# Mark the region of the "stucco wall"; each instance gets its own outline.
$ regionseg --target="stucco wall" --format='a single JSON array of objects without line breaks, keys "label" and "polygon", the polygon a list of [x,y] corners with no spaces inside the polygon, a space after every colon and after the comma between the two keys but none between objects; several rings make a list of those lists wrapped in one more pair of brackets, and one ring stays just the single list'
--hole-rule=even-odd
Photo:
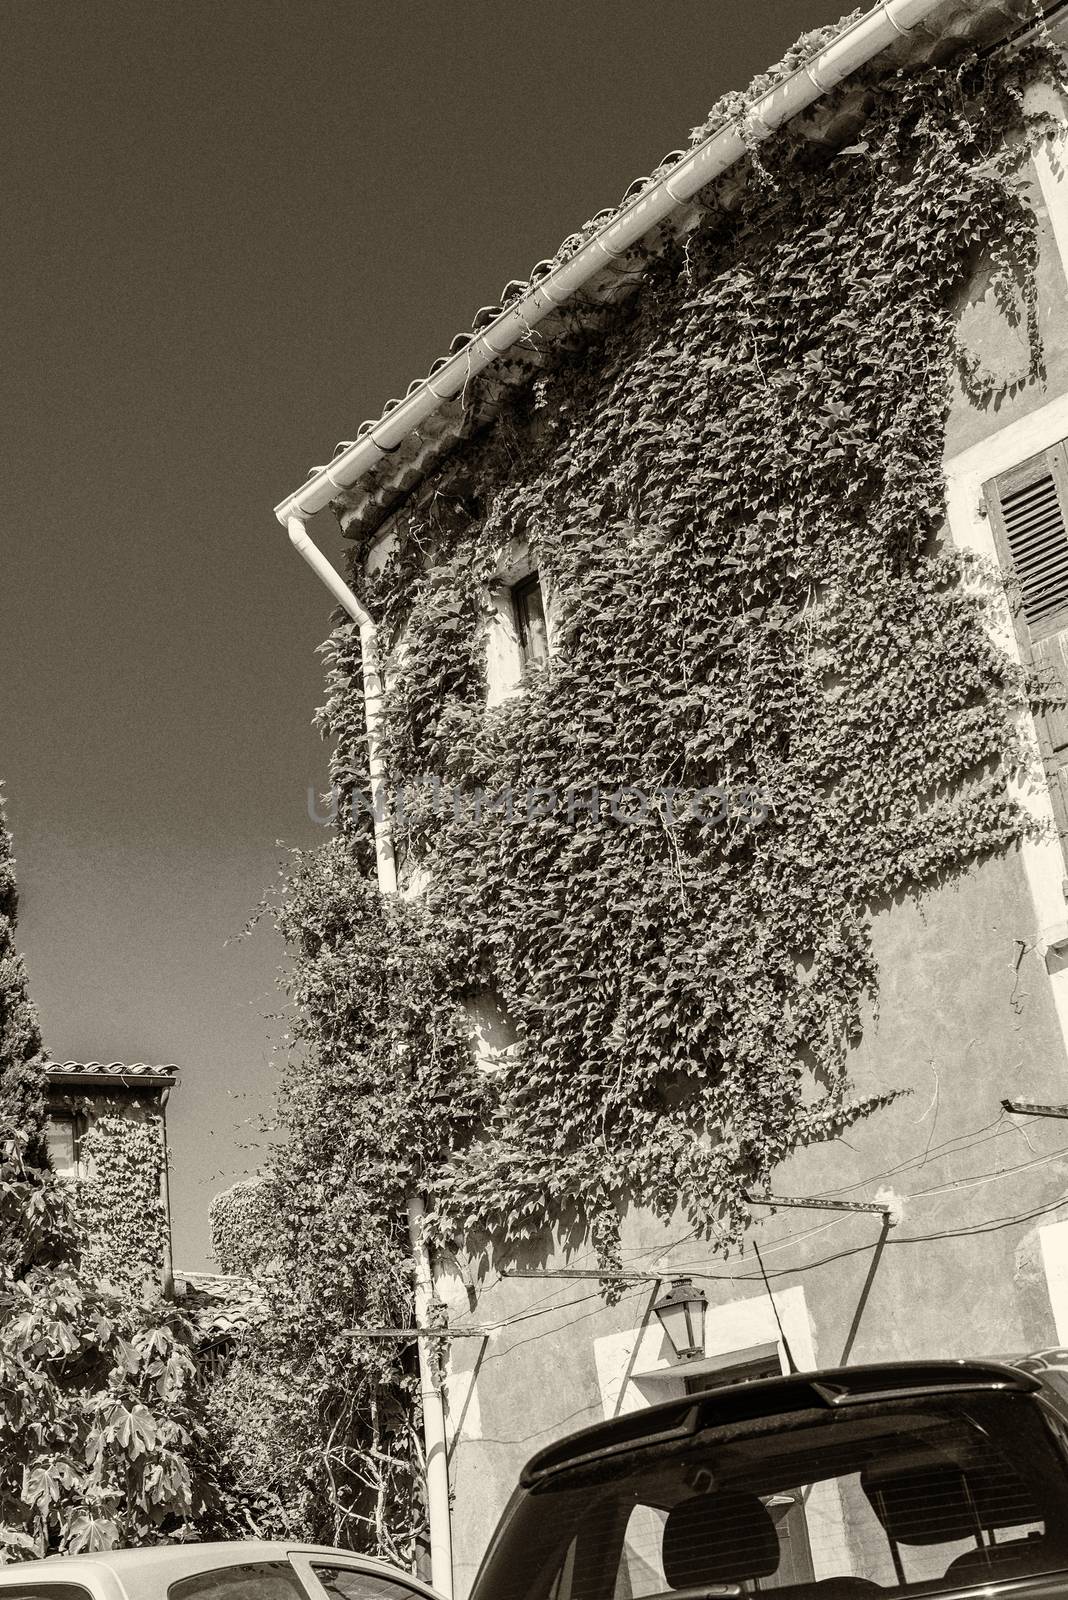
[{"label": "stucco wall", "polygon": [[[988,862],[922,901],[907,900],[879,911],[873,927],[883,980],[877,1017],[871,1015],[850,1067],[860,1094],[904,1088],[901,1098],[830,1142],[804,1150],[780,1170],[775,1187],[780,1194],[866,1200],[887,1189],[901,1201],[902,1215],[880,1250],[881,1220],[877,1216],[788,1209],[762,1215],[739,1252],[723,1257],[679,1215],[665,1222],[637,1210],[624,1219],[624,1259],[629,1271],[692,1274],[709,1297],[706,1349],[718,1357],[779,1341],[779,1327],[751,1245],[759,1244],[781,1322],[799,1366],[839,1363],[868,1284],[849,1359],[1010,1354],[1056,1342],[1058,1334],[1042,1260],[1040,1228],[1068,1214],[1068,1124],[1003,1116],[1002,1097],[1068,1102],[1068,1060],[1045,966],[1035,949],[1035,911],[1020,854]],[[456,1578],[463,1594],[523,1460],[555,1436],[682,1391],[678,1381],[656,1376],[672,1358],[651,1310],[654,1283],[628,1285],[618,1305],[606,1306],[594,1281],[500,1279],[491,1254],[472,1297],[457,1278],[444,1282],[455,1319],[495,1331],[454,1342],[449,1385],[450,1428],[459,1436],[454,1451]],[[512,1264],[550,1270],[565,1260],[549,1246]],[[567,1265],[592,1265],[592,1255],[580,1252]]]},{"label": "stucco wall", "polygon": [[1044,374],[1030,376],[1021,300],[1019,321],[1011,321],[995,303],[988,264],[981,264],[957,306],[957,329],[963,349],[978,356],[983,366],[1009,384],[1006,391],[990,404],[969,398],[955,375],[946,435],[946,453],[949,458],[1041,408],[1052,396],[1068,392],[1068,285],[1057,237],[1059,215],[1065,205],[1060,156],[1052,162],[1043,154],[1036,163],[1028,160],[1021,175],[1027,200],[1037,219],[1039,323],[1044,355]]}]

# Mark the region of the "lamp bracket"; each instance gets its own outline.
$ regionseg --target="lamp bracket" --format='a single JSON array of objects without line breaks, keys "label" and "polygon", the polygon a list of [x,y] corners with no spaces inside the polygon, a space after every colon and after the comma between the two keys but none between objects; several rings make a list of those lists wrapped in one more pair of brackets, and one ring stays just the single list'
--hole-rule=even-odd
[{"label": "lamp bracket", "polygon": [[639,1283],[658,1283],[662,1280],[663,1274],[642,1273],[611,1270],[564,1269],[542,1270],[499,1269],[499,1277],[510,1279],[546,1279],[550,1278]]},{"label": "lamp bracket", "polygon": [[1068,1116],[1068,1105],[1052,1105],[1019,1100],[1003,1099],[1001,1105],[1005,1111],[1017,1114],[1066,1119]]},{"label": "lamp bracket", "polygon": [[[747,1204],[774,1208],[788,1207],[874,1214],[889,1218],[891,1214],[891,1207],[884,1203],[852,1202],[828,1199],[801,1197],[786,1197],[774,1195],[757,1196],[747,1192],[743,1197]],[[1068,1115],[1068,1107],[1063,1114]]]},{"label": "lamp bracket", "polygon": [[454,1328],[444,1327],[402,1328],[381,1327],[377,1328],[351,1328],[344,1331],[346,1335],[355,1338],[374,1338],[408,1340],[474,1337],[486,1338],[495,1330],[487,1328]]}]

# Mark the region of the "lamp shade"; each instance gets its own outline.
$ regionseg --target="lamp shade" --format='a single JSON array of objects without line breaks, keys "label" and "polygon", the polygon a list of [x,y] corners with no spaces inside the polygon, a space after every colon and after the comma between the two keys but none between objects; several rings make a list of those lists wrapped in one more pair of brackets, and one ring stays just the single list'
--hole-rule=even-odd
[{"label": "lamp shade", "polygon": [[687,1360],[704,1355],[704,1327],[707,1302],[704,1291],[694,1287],[690,1278],[680,1277],[672,1281],[668,1290],[656,1303],[653,1308],[674,1350],[677,1359]]}]

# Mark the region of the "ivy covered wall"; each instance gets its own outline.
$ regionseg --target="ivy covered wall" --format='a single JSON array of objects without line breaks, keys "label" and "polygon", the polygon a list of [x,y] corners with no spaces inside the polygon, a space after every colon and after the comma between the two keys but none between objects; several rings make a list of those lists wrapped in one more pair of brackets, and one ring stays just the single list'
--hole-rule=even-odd
[{"label": "ivy covered wall", "polygon": [[265,1201],[268,1197],[261,1179],[252,1178],[238,1181],[214,1197],[209,1208],[212,1256],[223,1274],[250,1275],[262,1260],[268,1260],[274,1246],[274,1232],[279,1220],[265,1211]]},{"label": "ivy covered wall", "polygon": [[[1027,688],[988,637],[983,581],[943,536],[942,441],[954,369],[974,394],[992,401],[1007,381],[957,340],[953,300],[982,262],[997,285],[1002,313],[1027,327],[1036,368],[1034,217],[1011,178],[1027,154],[1017,139],[1024,68],[973,64],[892,77],[873,91],[860,139],[832,159],[785,133],[753,163],[743,212],[707,224],[651,263],[635,303],[579,345],[546,351],[544,374],[394,519],[394,553],[366,590],[393,656],[386,730],[391,777],[408,810],[399,845],[427,876],[426,914],[445,943],[454,993],[487,988],[499,995],[523,1043],[493,1084],[489,1134],[429,1175],[446,1230],[489,1229],[518,1240],[567,1215],[610,1238],[621,1197],[672,1211],[681,1196],[695,1225],[727,1240],[746,1222],[745,1190],[763,1186],[784,1156],[874,1107],[852,1096],[845,1062],[878,979],[870,947],[870,909],[904,892],[916,894],[1017,841],[1027,825],[1004,780],[1024,760],[1013,719]],[[557,606],[556,653],[517,697],[486,712],[483,667],[486,598],[504,547],[523,538]],[[342,787],[363,781],[362,706],[353,648],[339,643],[326,716]],[[552,792],[562,804],[535,819],[431,805],[426,774],[468,794]],[[697,822],[685,797],[718,789],[765,799],[769,815]],[[659,799],[644,815],[593,817],[582,800],[625,785]]]},{"label": "ivy covered wall", "polygon": [[161,1192],[165,1154],[162,1118],[150,1109],[97,1105],[79,1149],[84,1176],[78,1180],[75,1206],[85,1237],[82,1255],[83,1268],[103,1282],[158,1291],[168,1244],[168,1224]]},{"label": "ivy covered wall", "polygon": [[[562,1317],[554,1341],[536,1321],[554,1294],[496,1280],[508,1263],[675,1261],[724,1261],[754,1223],[746,1195],[822,1154],[810,1193],[878,1167],[940,1142],[904,1095],[926,1069],[899,1020],[919,1005],[927,924],[958,951],[943,975],[961,1048],[951,1127],[976,1098],[962,1030],[996,1024],[999,1064],[1015,1046],[1014,935],[1032,938],[1017,850],[1034,826],[1005,783],[1031,762],[1019,728],[1034,687],[990,638],[998,575],[955,549],[944,528],[943,446],[953,393],[993,413],[1021,382],[1043,384],[1036,218],[1018,179],[1028,170],[1023,86],[1061,65],[1041,48],[869,78],[854,142],[832,153],[785,130],[762,146],[729,213],[712,196],[700,226],[646,263],[640,290],[620,307],[585,308],[487,430],[472,434],[396,514],[368,578],[366,541],[354,548],[350,574],[378,619],[389,680],[385,732],[397,850],[410,898],[382,904],[374,882],[358,640],[346,625],[331,637],[323,724],[342,801],[335,838],[295,860],[279,885],[279,921],[291,948],[296,1049],[281,1110],[288,1139],[268,1164],[278,1252],[262,1275],[276,1310],[245,1374],[291,1373],[286,1402],[263,1391],[249,1422],[275,1446],[257,1457],[289,1526],[389,1551],[419,1553],[423,1539],[411,1350],[353,1336],[352,1329],[411,1315],[404,1196],[424,1192],[453,1315],[503,1321],[474,1386],[472,1344],[452,1345],[451,1425],[467,1430],[453,1460],[464,1493],[461,1566],[476,1555],[494,1509],[474,1487],[490,1468],[503,1484],[536,1442],[602,1413],[594,1338],[621,1336],[642,1318],[634,1296]],[[486,642],[503,555],[521,540],[551,597],[553,653],[517,694],[487,709]],[[1024,342],[1025,378],[967,340],[958,304],[980,274]],[[508,1015],[517,1039],[489,1075],[469,1050],[473,997]],[[1049,1073],[1064,1069],[1051,1003],[1028,988],[1028,1023]],[[848,1328],[843,1270],[829,1264],[822,1280]],[[873,1048],[885,969],[892,1024]],[[765,1292],[750,1268],[736,1274],[742,1295]],[[887,1344],[910,1330],[881,1324]]]}]

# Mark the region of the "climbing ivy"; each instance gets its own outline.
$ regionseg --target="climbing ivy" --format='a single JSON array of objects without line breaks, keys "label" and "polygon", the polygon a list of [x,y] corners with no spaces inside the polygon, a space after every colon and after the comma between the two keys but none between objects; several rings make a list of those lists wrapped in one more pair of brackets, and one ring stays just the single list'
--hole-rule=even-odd
[{"label": "climbing ivy", "polygon": [[[621,1204],[638,1200],[667,1215],[681,1202],[695,1225],[725,1243],[746,1224],[745,1191],[763,1186],[790,1152],[875,1108],[851,1092],[846,1062],[877,989],[869,915],[895,894],[919,892],[1018,840],[1027,825],[1004,781],[1023,759],[1013,720],[1027,688],[989,639],[982,577],[943,537],[942,443],[954,365],[973,394],[990,397],[999,382],[958,346],[954,302],[981,261],[989,263],[1002,312],[1026,323],[1034,344],[1035,221],[1020,187],[1023,84],[1059,66],[1041,45],[1008,61],[966,60],[869,81],[859,139],[835,154],[785,130],[763,145],[729,214],[711,202],[700,227],[647,264],[640,295],[545,348],[539,379],[511,397],[493,426],[440,469],[395,520],[395,549],[366,591],[391,655],[385,738],[402,855],[426,877],[425,911],[445,942],[451,996],[489,989],[513,1018],[520,1045],[486,1087],[494,1107],[477,1141],[456,1134],[445,1160],[424,1166],[443,1237],[486,1228],[513,1242],[570,1219],[610,1251]],[[487,711],[484,672],[487,596],[505,550],[516,537],[526,541],[555,609],[555,653],[514,698]],[[336,633],[324,725],[337,742],[335,780],[350,800],[363,780],[362,705],[354,638]],[[674,797],[721,789],[761,798],[741,814],[704,822]],[[474,796],[554,792],[555,814],[477,810]],[[582,805],[596,791],[657,797],[643,816]],[[468,805],[431,806],[427,773],[468,798]],[[341,826],[365,836],[368,818],[349,805]]]},{"label": "climbing ivy", "polygon": [[277,1231],[281,1219],[270,1209],[270,1196],[260,1178],[240,1180],[213,1198],[209,1208],[209,1216],[213,1257],[224,1274],[249,1276],[261,1261],[270,1257],[276,1247]]},{"label": "climbing ivy", "polygon": [[41,1066],[41,1038],[36,1010],[28,995],[25,966],[15,944],[18,899],[10,834],[0,799],[0,1281],[23,1274],[38,1257],[51,1258],[55,1248],[53,1196],[39,1180],[42,1168],[48,1163],[43,1140],[44,1082]]},{"label": "climbing ivy", "polygon": [[168,1226],[161,1191],[164,1156],[162,1120],[150,1112],[143,1119],[133,1107],[96,1114],[81,1142],[81,1160],[87,1175],[79,1181],[76,1205],[85,1240],[82,1252],[82,1268],[100,1281],[137,1288],[159,1283]]}]

